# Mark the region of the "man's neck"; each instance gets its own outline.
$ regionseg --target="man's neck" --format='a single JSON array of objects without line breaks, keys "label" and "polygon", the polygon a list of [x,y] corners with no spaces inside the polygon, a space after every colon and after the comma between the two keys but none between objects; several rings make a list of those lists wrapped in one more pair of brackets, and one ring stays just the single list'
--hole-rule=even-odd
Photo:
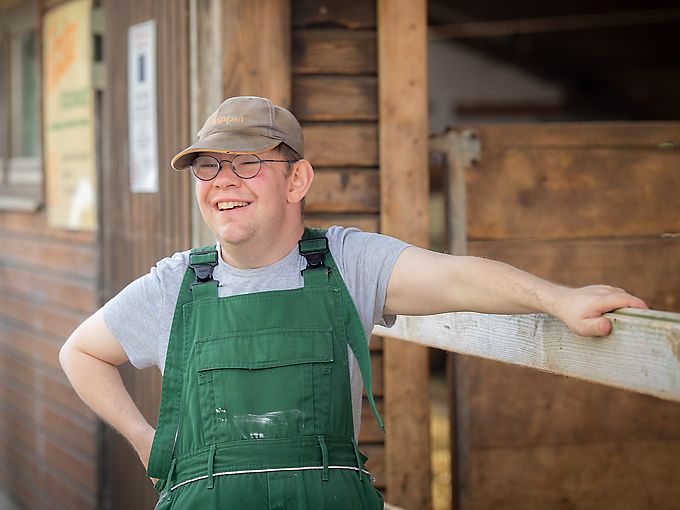
[{"label": "man's neck", "polygon": [[254,269],[270,265],[284,258],[295,247],[302,236],[304,231],[304,226],[301,224],[294,229],[290,229],[288,235],[283,236],[279,235],[268,239],[256,240],[246,243],[236,245],[220,242],[221,256],[224,262],[235,268],[244,269]]}]

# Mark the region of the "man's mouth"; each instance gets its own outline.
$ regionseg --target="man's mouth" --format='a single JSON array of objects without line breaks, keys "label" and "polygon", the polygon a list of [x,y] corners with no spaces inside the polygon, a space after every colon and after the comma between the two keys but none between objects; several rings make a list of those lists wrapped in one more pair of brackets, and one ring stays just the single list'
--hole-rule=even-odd
[{"label": "man's mouth", "polygon": [[248,206],[251,202],[239,201],[224,201],[216,203],[218,211],[231,210],[235,209]]}]

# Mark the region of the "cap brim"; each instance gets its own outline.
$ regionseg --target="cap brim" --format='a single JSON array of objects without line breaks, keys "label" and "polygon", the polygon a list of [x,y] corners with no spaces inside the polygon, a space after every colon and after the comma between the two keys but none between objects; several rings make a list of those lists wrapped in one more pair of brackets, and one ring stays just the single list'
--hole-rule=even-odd
[{"label": "cap brim", "polygon": [[196,153],[205,152],[213,152],[229,154],[249,154],[263,152],[274,148],[281,144],[283,140],[271,137],[260,136],[238,132],[219,132],[207,136],[175,155],[171,162],[171,166],[176,170],[184,170],[190,165],[194,158]]}]

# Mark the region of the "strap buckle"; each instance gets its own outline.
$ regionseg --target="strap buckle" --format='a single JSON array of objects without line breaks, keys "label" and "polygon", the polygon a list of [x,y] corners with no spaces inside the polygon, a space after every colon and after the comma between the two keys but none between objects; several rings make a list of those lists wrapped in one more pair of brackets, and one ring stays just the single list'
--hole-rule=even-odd
[{"label": "strap buckle", "polygon": [[194,270],[195,276],[195,281],[190,284],[190,289],[197,285],[203,284],[212,281],[214,268],[218,265],[216,250],[210,250],[206,251],[191,252],[190,257],[199,259],[201,261],[195,263],[190,260],[190,267]]},{"label": "strap buckle", "polygon": [[304,275],[304,271],[324,268],[328,269],[324,262],[325,258],[325,254],[329,251],[328,240],[325,236],[323,237],[308,239],[303,239],[298,242],[299,248],[299,253],[307,260],[307,267],[300,272]]}]

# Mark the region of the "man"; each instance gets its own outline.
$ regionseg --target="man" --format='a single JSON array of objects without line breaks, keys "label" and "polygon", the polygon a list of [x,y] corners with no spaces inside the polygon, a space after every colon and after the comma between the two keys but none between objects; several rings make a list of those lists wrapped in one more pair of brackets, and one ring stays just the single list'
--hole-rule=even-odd
[{"label": "man", "polygon": [[[315,172],[305,159],[301,127],[291,113],[260,97],[236,97],[223,102],[198,133],[198,141],[174,157],[171,165],[178,170],[191,170],[196,178],[196,197],[203,219],[216,237],[216,246],[177,254],[159,262],[151,272],[130,285],[87,320],[70,337],[60,352],[61,363],[76,391],[91,408],[129,440],[161,493],[157,508],[361,508],[382,508],[382,498],[372,486],[357,444],[363,386],[373,404],[367,339],[374,324],[391,324],[396,314],[429,314],[463,310],[494,313],[548,312],[564,321],[576,334],[596,336],[609,334],[611,326],[602,313],[625,306],[646,307],[645,303],[621,290],[603,285],[572,289],[550,283],[501,263],[473,257],[456,257],[423,250],[388,237],[335,226],[326,232],[303,228],[302,207]],[[146,422],[124,388],[117,367],[128,359],[137,367],[156,365],[164,371],[160,416],[156,430]]]}]

